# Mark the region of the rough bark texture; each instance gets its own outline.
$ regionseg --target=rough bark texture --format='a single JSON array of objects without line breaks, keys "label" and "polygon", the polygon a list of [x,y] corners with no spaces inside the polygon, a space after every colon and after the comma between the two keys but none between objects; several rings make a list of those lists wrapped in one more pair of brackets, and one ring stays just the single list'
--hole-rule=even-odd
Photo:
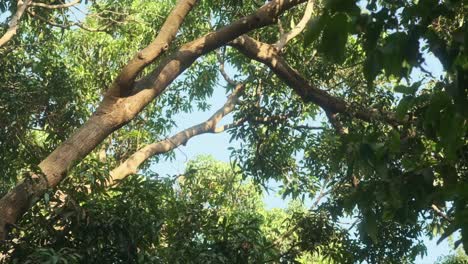
[{"label": "rough bark texture", "polygon": [[16,186],[0,199],[0,239],[5,239],[7,234],[7,227],[15,224],[22,215],[40,198],[47,189],[56,187],[66,174],[68,170],[81,160],[95,148],[110,134],[130,121],[150,102],[164,91],[172,81],[194,62],[200,56],[222,46],[249,31],[274,23],[279,15],[288,9],[306,0],[277,0],[272,1],[258,9],[256,12],[214,32],[208,34],[196,40],[184,45],[174,54],[162,62],[151,74],[134,84],[133,93],[127,97],[118,97],[111,93],[106,95],[97,110],[88,121],[38,165],[42,172],[35,174],[35,178],[23,180]]},{"label": "rough bark texture", "polygon": [[199,0],[182,0],[179,1],[166,20],[155,39],[145,48],[136,54],[124,67],[108,91],[108,95],[119,96],[126,96],[130,93],[137,75],[147,66],[159,57],[163,52],[167,50],[171,42],[174,40],[177,33],[184,20],[187,15],[198,1]]},{"label": "rough bark texture", "polygon": [[278,50],[275,46],[260,42],[254,39],[244,35],[234,40],[230,44],[246,56],[250,58],[265,64],[282,80],[289,86],[306,102],[311,102],[318,105],[327,112],[347,114],[365,121],[379,120],[383,120],[390,124],[395,125],[399,123],[396,118],[388,113],[383,113],[376,109],[368,109],[362,110],[351,107],[347,102],[313,86],[294,69],[288,65],[286,61],[280,55]]}]

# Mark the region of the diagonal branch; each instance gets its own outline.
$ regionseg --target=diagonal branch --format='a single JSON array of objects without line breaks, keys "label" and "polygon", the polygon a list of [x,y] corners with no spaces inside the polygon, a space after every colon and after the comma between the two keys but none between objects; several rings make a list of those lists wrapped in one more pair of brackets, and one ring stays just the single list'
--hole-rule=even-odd
[{"label": "diagonal branch", "polygon": [[32,0],[24,0],[26,1],[19,0],[17,6],[17,10],[15,14],[13,15],[9,24],[9,27],[6,32],[0,39],[0,47],[1,47],[11,40],[11,39],[17,32],[19,26],[20,20],[26,10],[30,4],[31,4]]},{"label": "diagonal branch", "polygon": [[304,102],[311,102],[316,104],[327,112],[336,113],[343,113],[365,121],[382,120],[391,125],[397,125],[401,123],[392,113],[380,112],[376,109],[356,109],[352,107],[345,101],[339,98],[333,96],[324,91],[319,89],[308,83],[308,81],[300,75],[300,73],[288,65],[286,61],[280,56],[278,51],[274,46],[260,42],[254,39],[244,35],[234,40],[229,44],[245,55],[250,58],[265,64],[281,79],[297,93],[302,98]]},{"label": "diagonal branch", "polygon": [[294,38],[302,32],[306,26],[309,20],[311,19],[314,7],[314,0],[308,0],[303,16],[299,23],[290,31],[286,33],[281,33],[279,39],[274,45],[280,52],[284,47],[290,40]]},{"label": "diagonal branch", "polygon": [[170,43],[174,40],[177,33],[185,18],[198,1],[199,0],[180,0],[168,16],[155,39],[146,47],[135,55],[123,68],[108,91],[108,94],[119,97],[122,96],[126,96],[130,94],[135,80],[139,73],[148,65],[157,59],[162,53],[168,49]]},{"label": "diagonal branch", "polygon": [[32,16],[49,25],[53,27],[57,27],[63,29],[70,29],[70,28],[75,26],[80,28],[86,31],[93,32],[106,32],[106,29],[111,25],[109,24],[102,26],[104,27],[98,28],[90,28],[84,25],[83,23],[79,22],[75,22],[64,24],[62,24],[56,23],[45,18],[39,15],[35,12],[30,10],[25,11]]},{"label": "diagonal branch", "polygon": [[454,220],[451,218],[440,209],[437,205],[433,204],[431,206],[432,211],[433,209],[434,211],[434,212],[449,222],[451,222]]},{"label": "diagonal branch", "polygon": [[220,51],[218,49],[216,52],[216,56],[219,63],[219,70],[222,76],[228,84],[236,86],[236,82],[229,76],[225,70],[225,61]]},{"label": "diagonal branch", "polygon": [[203,122],[181,131],[167,139],[150,144],[140,149],[133,154],[126,160],[110,172],[110,177],[107,183],[107,186],[112,186],[129,175],[137,173],[139,166],[144,162],[153,156],[171,151],[182,145],[186,145],[189,140],[194,137],[202,134],[213,133],[221,133],[232,128],[237,127],[248,121],[259,123],[269,123],[281,120],[287,120],[288,116],[286,115],[248,119],[250,118],[243,118],[226,125],[218,126],[217,125],[224,117],[233,111],[236,104],[238,103],[240,95],[243,91],[245,87],[245,84],[237,84],[236,87],[229,97],[225,104],[213,114],[210,118]]},{"label": "diagonal branch", "polygon": [[245,85],[243,84],[238,84],[224,105],[213,114],[210,118],[203,122],[179,132],[171,137],[161,141],[150,144],[137,151],[117,167],[110,172],[110,178],[107,185],[113,185],[116,181],[121,180],[131,174],[137,173],[139,166],[146,160],[155,155],[168,152],[182,145],[184,145],[192,138],[198,135],[209,133],[219,133],[225,130],[216,129],[216,125],[221,121],[223,117],[230,113],[231,113],[238,101],[240,95],[244,89]]},{"label": "diagonal branch", "polygon": [[4,240],[8,232],[8,227],[16,223],[28,209],[36,203],[49,188],[55,188],[64,178],[68,171],[90,153],[106,138],[112,133],[126,124],[136,116],[152,101],[157,97],[181,74],[199,57],[220,47],[248,32],[274,23],[283,12],[305,1],[306,0],[272,0],[248,16],[242,18],[228,25],[184,45],[171,56],[160,62],[159,66],[149,75],[135,83],[132,95],[124,98],[113,96],[113,92],[108,93],[103,99],[95,113],[65,141],[63,142],[38,165],[40,171],[31,177],[20,182],[0,199],[0,240]]}]

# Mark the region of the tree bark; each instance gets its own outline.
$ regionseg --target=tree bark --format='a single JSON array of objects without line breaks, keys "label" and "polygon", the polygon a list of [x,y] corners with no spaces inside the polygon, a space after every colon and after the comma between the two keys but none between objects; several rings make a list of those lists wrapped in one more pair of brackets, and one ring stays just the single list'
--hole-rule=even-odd
[{"label": "tree bark", "polygon": [[377,109],[356,109],[352,107],[345,101],[339,98],[335,97],[320,89],[308,83],[308,81],[301,76],[300,73],[288,65],[284,58],[280,56],[278,49],[274,46],[269,44],[263,43],[245,35],[243,35],[229,44],[248,57],[264,64],[270,68],[277,76],[289,86],[302,98],[304,102],[311,102],[318,105],[327,112],[347,114],[365,121],[380,120],[392,125],[397,125],[402,122],[390,113],[381,112]]},{"label": "tree bark", "polygon": [[152,156],[168,152],[182,145],[184,145],[192,138],[198,135],[209,133],[219,133],[225,131],[224,126],[217,128],[217,125],[223,117],[232,112],[239,98],[240,93],[242,92],[245,86],[244,84],[238,84],[224,105],[219,109],[207,120],[177,133],[173,136],[164,140],[147,145],[137,151],[126,160],[110,172],[110,176],[107,185],[112,186],[118,181],[123,179],[128,176],[137,172],[140,165]]},{"label": "tree bark", "polygon": [[20,20],[26,10],[31,3],[33,1],[29,0],[25,0],[24,2],[22,1],[18,1],[18,4],[17,11],[12,17],[10,22],[9,23],[9,27],[6,32],[0,39],[0,47],[4,46],[7,42],[11,40],[14,35],[16,35],[18,28],[19,28]]},{"label": "tree bark", "polygon": [[199,57],[224,45],[238,37],[252,30],[274,23],[281,13],[306,0],[274,0],[263,6],[252,14],[216,31],[184,45],[174,54],[165,60],[150,74],[135,83],[131,94],[127,97],[118,97],[111,93],[106,95],[98,108],[88,121],[38,165],[42,172],[34,174],[32,178],[26,178],[0,199],[0,239],[5,240],[8,227],[15,224],[26,211],[50,188],[56,187],[64,177],[69,169],[79,162],[103,141],[110,134],[130,121],[149,103],[163,92],[172,82],[178,76],[186,69]]},{"label": "tree bark", "polygon": [[147,66],[158,58],[163,52],[167,50],[170,44],[174,39],[182,23],[187,15],[198,1],[199,0],[180,0],[172,11],[164,23],[155,39],[145,48],[136,54],[123,68],[108,91],[108,95],[119,96],[126,96],[130,93],[137,75]]}]

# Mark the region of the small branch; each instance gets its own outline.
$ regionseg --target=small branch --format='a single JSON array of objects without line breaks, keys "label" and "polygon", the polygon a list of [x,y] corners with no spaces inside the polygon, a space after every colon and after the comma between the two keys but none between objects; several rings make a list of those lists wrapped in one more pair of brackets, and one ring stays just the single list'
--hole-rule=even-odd
[{"label": "small branch", "polygon": [[444,213],[437,205],[433,204],[432,203],[431,207],[437,214],[446,220],[450,222],[454,221]]},{"label": "small branch", "polygon": [[9,41],[10,41],[13,36],[16,35],[20,22],[20,20],[26,10],[31,3],[33,1],[29,0],[24,0],[26,1],[19,0],[17,4],[17,12],[13,15],[9,24],[9,27],[6,32],[0,39],[0,48],[4,45]]},{"label": "small branch", "polygon": [[279,30],[280,36],[284,34],[285,34],[284,27],[283,29],[282,23],[280,19],[278,19],[278,22],[277,22]]},{"label": "small branch", "polygon": [[325,128],[326,127],[316,126],[300,125],[294,125],[296,126],[291,126],[292,128],[300,130],[300,129],[311,130],[324,130]]},{"label": "small branch", "polygon": [[348,232],[354,228],[359,221],[359,219],[356,219],[350,226],[347,230]]},{"label": "small branch", "polygon": [[218,49],[216,52],[216,56],[218,61],[220,65],[219,66],[219,70],[222,76],[228,84],[235,86],[237,83],[231,78],[229,76],[226,72],[224,66],[225,66],[225,62],[223,57],[221,55]]},{"label": "small branch", "polygon": [[64,29],[68,29],[74,26],[76,26],[84,30],[91,32],[105,32],[105,31],[109,25],[109,24],[102,27],[98,29],[90,28],[87,27],[82,24],[83,23],[75,22],[67,24],[59,24],[42,17],[42,16],[36,14],[36,13],[29,10],[27,10],[28,14],[29,14],[34,17],[51,26],[60,28]]},{"label": "small branch", "polygon": [[51,5],[43,3],[32,2],[30,5],[31,6],[39,7],[49,9],[59,9],[68,8],[76,5],[80,3],[82,1],[80,0],[75,0],[69,3],[59,4],[55,5]]},{"label": "small branch", "polygon": [[337,119],[337,115],[336,113],[332,113],[328,111],[326,111],[326,115],[329,121],[332,125],[336,132],[341,136],[348,134],[348,130],[345,128],[343,126],[340,120]]},{"label": "small branch", "polygon": [[311,208],[308,210],[312,210],[312,209],[317,207],[322,198],[329,194],[332,190],[326,191],[327,187],[328,184],[331,178],[331,174],[329,174],[327,178],[324,181],[320,189],[320,192],[317,197]]},{"label": "small branch", "polygon": [[264,117],[249,118],[245,117],[235,121],[235,122],[218,127],[215,128],[214,133],[220,133],[232,128],[239,126],[248,121],[250,122],[266,124],[276,121],[282,120],[286,120],[290,116],[286,115],[278,115],[274,116]]},{"label": "small branch", "polygon": [[314,0],[308,0],[304,13],[304,14],[300,22],[290,31],[286,33],[281,33],[282,29],[280,26],[280,37],[279,39],[274,45],[280,52],[284,47],[290,40],[294,38],[302,32],[306,26],[309,20],[311,19],[314,7]]}]

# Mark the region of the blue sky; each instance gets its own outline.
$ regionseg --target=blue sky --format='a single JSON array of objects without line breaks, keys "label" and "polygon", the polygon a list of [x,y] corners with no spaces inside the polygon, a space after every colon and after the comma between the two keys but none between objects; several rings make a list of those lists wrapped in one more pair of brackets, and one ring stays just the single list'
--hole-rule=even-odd
[{"label": "blue sky", "polygon": [[[227,132],[219,134],[205,134],[193,138],[188,142],[186,146],[181,146],[175,150],[175,159],[172,161],[162,161],[151,168],[161,176],[168,175],[175,175],[183,173],[186,162],[200,155],[211,155],[221,161],[229,162],[230,152],[227,147],[240,145],[235,142],[229,143],[230,137]],[[208,100],[211,105],[211,110],[204,112],[197,112],[186,114],[180,114],[175,117],[178,127],[173,129],[173,134],[177,132],[191,126],[202,122],[209,118],[213,112],[223,105],[226,99],[227,95],[223,86],[219,85],[220,86],[215,88],[213,96]],[[437,238],[432,240],[425,238],[424,240],[427,247],[427,255],[423,257],[418,257],[415,264],[427,264],[434,263],[440,257],[452,253],[453,251],[447,240],[437,245]],[[288,202],[284,200],[277,193],[271,192],[264,195],[264,201],[267,208],[282,208],[286,207]],[[442,67],[437,59],[433,56],[426,54],[426,63],[425,68],[437,77],[442,74]],[[414,70],[412,77],[413,81],[417,80],[424,74],[418,70]],[[277,184],[271,181],[270,186],[274,190]],[[226,118],[227,122],[233,121],[229,116]],[[227,71],[233,76],[232,68]]]},{"label": "blue sky", "polygon": [[[228,133],[223,133],[219,134],[207,134],[198,136],[190,140],[186,146],[180,147],[175,150],[175,160],[171,161],[163,161],[152,166],[153,170],[161,175],[171,175],[180,174],[184,172],[186,162],[194,158],[199,155],[212,155],[217,159],[222,161],[229,162],[230,151],[228,149],[229,146],[238,146],[238,143],[234,142],[229,143],[230,137]],[[189,114],[179,114],[176,118],[178,127],[173,130],[174,134],[178,131],[204,121],[211,116],[213,112],[224,104],[226,96],[224,87],[217,87],[212,97],[209,101],[212,104],[211,111],[203,112],[197,112]],[[434,263],[437,258],[452,252],[447,240],[438,245],[436,244],[437,239],[431,240],[427,238],[425,240],[428,250],[428,255],[422,258],[418,258],[416,263],[421,264],[425,264]],[[271,191],[269,195],[265,195],[264,201],[268,209],[277,207],[283,208],[287,205],[287,201],[282,200],[278,194]],[[437,77],[442,73],[442,68],[439,62],[432,56],[426,54],[426,59],[427,63],[426,68]],[[415,80],[422,74],[419,70],[412,73]],[[0,14],[0,21],[4,22],[5,18],[8,17],[8,13]],[[270,187],[274,189],[276,184],[272,182]],[[83,4],[80,9],[84,10],[86,9]]]},{"label": "blue sky", "polygon": [[[229,162],[230,151],[227,148],[237,144],[235,142],[229,143],[230,137],[228,133],[223,133],[219,134],[205,134],[192,138],[186,145],[175,150],[175,160],[171,161],[162,161],[151,168],[160,175],[174,175],[183,173],[187,161],[194,158],[199,155],[212,155],[217,159],[222,161]],[[428,250],[428,255],[423,258],[419,258],[415,263],[422,264],[434,263],[437,258],[441,256],[449,253],[451,249],[446,239],[443,243],[436,245],[437,239],[433,240],[425,239]],[[180,130],[204,121],[211,115],[210,111],[201,113],[181,114],[176,119]],[[287,206],[287,202],[281,199],[278,194],[271,192],[269,195],[265,195],[264,200],[267,208],[283,208]],[[212,110],[216,109],[222,105],[226,96],[225,96],[223,87],[219,87],[215,92],[212,99],[213,105]]]}]

